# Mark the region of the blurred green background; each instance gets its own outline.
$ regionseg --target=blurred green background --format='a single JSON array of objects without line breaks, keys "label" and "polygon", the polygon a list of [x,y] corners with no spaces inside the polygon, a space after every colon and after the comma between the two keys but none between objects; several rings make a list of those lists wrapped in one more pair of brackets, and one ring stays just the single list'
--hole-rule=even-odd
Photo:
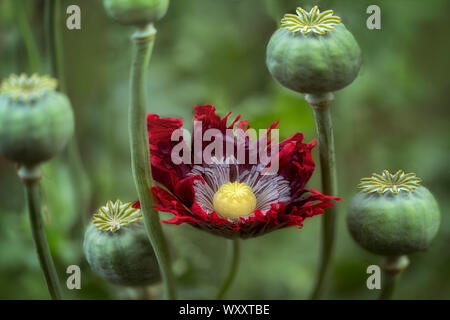
[{"label": "blurred green background", "polygon": [[[385,169],[414,171],[439,200],[442,216],[441,230],[429,251],[411,255],[411,266],[404,274],[394,298],[401,299],[450,299],[450,218],[448,214],[450,185],[449,107],[450,99],[448,12],[450,4],[447,0],[348,1],[336,0],[172,0],[168,15],[157,25],[158,35],[148,77],[149,111],[165,116],[184,117],[189,127],[194,104],[213,103],[222,115],[229,111],[248,119],[253,128],[263,128],[280,119],[280,134],[283,139],[296,132],[303,132],[308,142],[316,137],[313,115],[301,96],[279,86],[270,76],[265,66],[265,46],[283,14],[301,6],[309,10],[316,3],[322,9],[333,9],[354,34],[362,49],[364,61],[360,75],[352,85],[337,93],[332,112],[335,124],[340,195],[344,200],[339,206],[339,226],[333,271],[324,297],[335,299],[375,299],[379,293],[366,287],[366,266],[380,263],[380,257],[366,253],[351,240],[345,225],[345,210],[360,178]],[[131,28],[120,26],[106,16],[100,0],[78,0],[82,15],[82,29],[70,31],[65,28],[66,7],[75,2],[63,0],[61,10],[66,87],[76,114],[76,141],[81,157],[77,158],[75,144],[44,167],[43,191],[48,237],[61,279],[65,282],[67,265],[80,265],[82,272],[82,290],[65,291],[71,299],[125,299],[139,297],[140,292],[107,284],[91,272],[82,254],[83,225],[94,211],[109,199],[136,200],[136,195],[131,175],[127,128],[128,78],[131,56]],[[306,221],[303,229],[290,228],[242,242],[242,256],[239,274],[227,297],[238,299],[306,299],[312,287],[318,266],[321,216]],[[0,158],[0,299],[48,299],[47,293],[31,239],[21,183],[17,177],[14,165]],[[186,226],[163,225],[172,247],[181,298],[213,299],[225,272],[229,255],[226,240]],[[0,0],[0,79],[12,73],[30,72],[35,64],[41,74],[50,71],[45,37],[44,0]],[[371,3],[381,6],[382,30],[366,29],[366,9]],[[320,190],[320,172],[316,170],[309,186]],[[35,47],[39,54],[30,64],[29,53]],[[156,298],[160,289],[155,287],[152,292]]]}]

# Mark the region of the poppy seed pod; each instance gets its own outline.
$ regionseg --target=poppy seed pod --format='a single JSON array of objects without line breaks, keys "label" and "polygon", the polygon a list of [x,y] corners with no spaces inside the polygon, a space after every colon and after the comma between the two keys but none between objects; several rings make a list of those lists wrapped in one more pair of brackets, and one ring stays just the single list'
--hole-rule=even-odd
[{"label": "poppy seed pod", "polygon": [[47,76],[41,77],[35,74],[29,77],[24,74],[18,76],[13,74],[0,85],[0,153],[10,160],[24,165],[34,165],[50,159],[63,149],[74,132],[74,117],[70,102],[66,95],[56,91],[57,81]]},{"label": "poppy seed pod", "polygon": [[297,8],[297,15],[286,14],[281,21],[281,26],[272,36],[268,44],[266,62],[271,75],[282,85],[294,91],[301,93],[318,94],[332,92],[343,88],[350,84],[356,77],[361,65],[361,52],[358,44],[352,35],[341,22],[340,17],[334,16],[332,10],[328,10],[321,13],[316,5],[309,13],[301,8]]},{"label": "poppy seed pod", "polygon": [[160,276],[158,264],[153,250],[146,235],[142,219],[142,215],[140,210],[132,207],[132,203],[123,203],[118,200],[115,203],[110,201],[104,206],[99,209],[93,216],[92,222],[88,227],[85,233],[83,247],[86,258],[92,270],[105,280],[115,284],[127,286],[142,286],[154,284],[160,281]]},{"label": "poppy seed pod", "polygon": [[153,23],[161,19],[167,12],[169,4],[169,0],[104,0],[103,3],[106,11],[109,16],[120,23],[126,25],[144,26],[148,24]]},{"label": "poppy seed pod", "polygon": [[388,256],[399,256],[427,249],[430,245],[438,230],[440,222],[440,215],[437,202],[429,190],[419,184],[421,180],[412,173],[406,174],[400,170],[395,174],[390,174],[386,169],[382,175],[375,174],[370,178],[363,178],[359,187],[363,189],[352,200],[348,209],[347,224],[350,232],[355,241],[368,250],[376,254]]}]

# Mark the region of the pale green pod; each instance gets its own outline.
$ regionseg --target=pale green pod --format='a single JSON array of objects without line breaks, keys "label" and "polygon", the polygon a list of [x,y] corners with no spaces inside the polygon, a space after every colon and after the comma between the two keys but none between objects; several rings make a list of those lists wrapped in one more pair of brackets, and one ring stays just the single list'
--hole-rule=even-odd
[{"label": "pale green pod", "polygon": [[301,93],[319,94],[336,91],[349,85],[356,77],[360,69],[362,59],[360,47],[353,36],[341,22],[340,18],[334,15],[332,10],[321,12],[315,7],[309,13],[301,8],[297,8],[297,15],[286,14],[282,21],[281,27],[272,35],[267,47],[266,62],[270,73],[280,84],[294,91]]},{"label": "pale green pod", "polygon": [[108,15],[115,20],[122,24],[127,25],[144,26],[156,22],[166,15],[169,5],[169,0],[103,0],[104,7]]},{"label": "pale green pod", "polygon": [[406,175],[401,170],[393,176],[386,171],[381,175],[375,175],[371,178],[365,178],[360,186],[364,189],[354,196],[348,208],[347,219],[348,228],[354,240],[364,248],[376,254],[388,256],[399,256],[425,250],[429,247],[438,231],[440,223],[440,214],[438,205],[434,197],[429,190],[418,183],[420,180],[413,174]]},{"label": "pale green pod", "polygon": [[0,153],[13,162],[28,165],[34,165],[50,159],[62,151],[74,133],[74,117],[70,102],[65,94],[55,91],[56,80],[46,77],[40,77],[36,75],[29,77],[25,75],[18,76],[12,75],[1,84],[0,91]]},{"label": "pale green pod", "polygon": [[139,209],[132,208],[132,203],[127,203],[123,204],[119,201],[113,202],[109,201],[107,205],[101,208],[93,217],[92,223],[88,226],[85,234],[83,246],[85,256],[92,270],[105,280],[114,284],[128,286],[144,286],[157,283],[161,279],[157,260],[145,231],[141,214]]}]

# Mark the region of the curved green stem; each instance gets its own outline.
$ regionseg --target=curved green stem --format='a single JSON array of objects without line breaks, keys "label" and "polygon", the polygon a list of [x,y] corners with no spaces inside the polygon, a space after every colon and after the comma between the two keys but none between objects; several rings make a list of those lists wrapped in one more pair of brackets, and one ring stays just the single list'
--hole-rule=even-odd
[{"label": "curved green stem", "polygon": [[129,128],[132,168],[133,176],[141,206],[143,216],[147,233],[156,255],[159,265],[164,287],[165,299],[176,299],[174,277],[171,268],[170,256],[167,243],[160,223],[158,214],[153,208],[154,200],[150,190],[153,184],[150,166],[150,158],[146,116],[146,106],[147,102],[146,87],[146,71],[148,67],[153,47],[156,30],[151,23],[146,27],[138,30],[132,37],[135,48],[131,73],[131,99],[129,111]]},{"label": "curved green stem", "polygon": [[45,25],[47,49],[47,53],[49,57],[49,62],[52,75],[58,79],[59,84],[61,91],[67,93],[65,74],[63,56],[63,41],[62,30],[60,26],[61,22],[61,0],[46,0],[45,5]]},{"label": "curved green stem", "polygon": [[217,296],[217,300],[221,300],[223,299],[234,280],[236,276],[239,264],[240,256],[240,246],[239,239],[232,239],[234,240],[229,240],[231,247],[232,255],[228,273],[222,284]]},{"label": "curved green stem", "polygon": [[20,34],[23,40],[28,58],[29,70],[31,73],[40,72],[40,56],[38,47],[35,41],[34,41],[32,29],[29,20],[30,20],[27,13],[27,8],[24,1],[11,1],[13,4],[13,8]]},{"label": "curved green stem", "polygon": [[32,233],[40,264],[42,270],[45,278],[48,290],[52,299],[57,300],[62,298],[61,290],[58,277],[50,251],[43,223],[41,207],[40,187],[39,183],[41,175],[41,171],[39,167],[29,167],[23,166],[18,173],[22,180],[25,186],[25,191],[28,210]]},{"label": "curved green stem", "polygon": [[[322,192],[327,195],[336,196],[338,192],[337,189],[336,166],[334,142],[333,127],[330,110],[330,105],[334,96],[330,93],[322,95],[306,95],[306,99],[313,109],[316,123],[319,149],[321,174],[322,188]],[[323,292],[325,281],[331,265],[331,261],[334,249],[334,240],[335,236],[337,211],[335,206],[326,210],[326,214],[322,216],[322,235],[320,265],[319,270],[315,286],[310,299],[319,299]]]},{"label": "curved green stem", "polygon": [[52,76],[56,76],[57,72],[56,70],[55,53],[54,25],[55,15],[54,13],[55,9],[55,4],[54,0],[45,0],[44,13],[44,26],[45,36],[46,54],[48,58],[49,69]]},{"label": "curved green stem", "polygon": [[383,282],[379,299],[382,300],[387,300],[391,299],[396,286],[399,280],[400,274],[407,268],[409,264],[409,260],[407,256],[394,256],[392,257],[386,257],[383,267]]}]

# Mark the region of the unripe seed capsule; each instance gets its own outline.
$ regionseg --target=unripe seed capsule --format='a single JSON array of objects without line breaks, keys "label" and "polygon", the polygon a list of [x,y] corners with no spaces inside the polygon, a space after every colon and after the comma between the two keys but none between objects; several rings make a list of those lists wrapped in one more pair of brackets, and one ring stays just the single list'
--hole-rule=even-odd
[{"label": "unripe seed capsule", "polygon": [[427,249],[430,245],[438,230],[440,222],[440,214],[437,202],[429,190],[419,184],[420,180],[414,173],[405,174],[401,169],[395,174],[391,174],[386,170],[381,174],[375,174],[370,178],[364,178],[359,186],[362,190],[352,199],[348,209],[347,224],[350,232],[355,241],[366,249],[376,254],[388,256],[399,256]]},{"label": "unripe seed capsule", "polygon": [[0,153],[10,160],[18,163],[32,166],[52,158],[64,148],[74,131],[74,117],[70,102],[66,95],[56,91],[57,81],[47,76],[40,77],[36,74],[29,77],[24,74],[18,76],[13,74],[0,85]]},{"label": "unripe seed capsule", "polygon": [[103,3],[106,11],[109,16],[120,23],[125,25],[144,26],[158,21],[166,14],[169,4],[169,0],[104,0]]},{"label": "unripe seed capsule", "polygon": [[332,10],[328,10],[321,13],[316,5],[309,13],[301,8],[297,8],[297,15],[286,14],[281,21],[281,26],[272,36],[267,47],[267,53],[266,62],[271,75],[283,86],[300,93],[321,94],[335,91],[343,88],[350,84],[357,77],[361,64],[361,52],[358,44],[352,35],[341,22],[340,17],[334,16]]},{"label": "unripe seed capsule", "polygon": [[154,284],[160,281],[160,276],[158,264],[156,258],[145,231],[140,210],[132,207],[132,203],[123,203],[118,200],[115,202],[109,201],[105,206],[101,207],[93,217],[92,222],[86,230],[83,247],[86,258],[92,270],[105,280],[115,284],[129,286],[142,286]]}]

